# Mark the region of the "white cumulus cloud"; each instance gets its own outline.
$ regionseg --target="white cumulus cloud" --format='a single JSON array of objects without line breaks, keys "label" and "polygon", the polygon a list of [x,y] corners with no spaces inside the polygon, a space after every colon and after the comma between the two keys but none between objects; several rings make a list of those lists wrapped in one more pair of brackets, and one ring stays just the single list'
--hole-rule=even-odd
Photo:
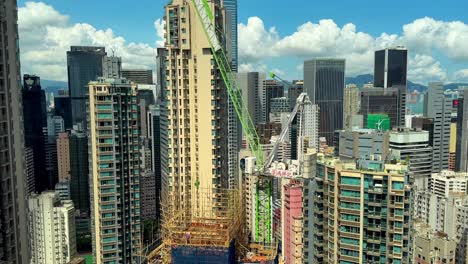
[{"label": "white cumulus cloud", "polygon": [[[109,55],[113,49],[116,56],[122,57],[123,65],[124,68],[142,68],[147,69],[154,68],[156,52],[155,46],[144,43],[127,42],[123,37],[115,35],[112,29],[98,29],[91,25],[86,23],[81,23],[73,24],[69,22],[69,17],[60,13],[51,6],[41,2],[26,2],[24,7],[20,7],[18,12],[21,56],[21,60],[23,72],[37,74],[44,79],[49,79],[67,81],[66,52],[73,45],[81,45],[104,46]],[[159,45],[163,44],[164,31],[164,23],[159,19],[155,21],[156,36],[158,39],[154,45]]]}]

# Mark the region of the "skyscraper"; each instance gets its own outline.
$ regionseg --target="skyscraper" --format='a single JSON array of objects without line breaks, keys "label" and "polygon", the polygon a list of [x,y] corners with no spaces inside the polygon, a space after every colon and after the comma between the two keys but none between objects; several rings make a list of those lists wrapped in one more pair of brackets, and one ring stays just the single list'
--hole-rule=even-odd
[{"label": "skyscraper", "polygon": [[265,96],[262,91],[263,83],[266,77],[264,73],[254,72],[242,72],[237,74],[237,80],[238,86],[242,93],[242,99],[246,106],[254,124],[257,125],[261,123],[266,121],[263,117],[263,113],[265,108],[265,104],[264,100]]},{"label": "skyscraper", "polygon": [[269,116],[271,112],[271,109],[272,99],[277,98],[284,97],[284,86],[276,81],[277,80],[264,80],[263,83],[262,91],[264,94],[264,101],[262,104],[266,107],[263,109],[263,113],[264,117],[263,118],[264,122],[269,122]]},{"label": "skyscraper", "polygon": [[430,144],[433,150],[432,167],[432,172],[435,173],[443,170],[447,170],[449,166],[450,129],[451,123],[452,100],[446,99],[444,95],[443,83],[429,83],[429,87],[425,97],[424,98],[424,116],[433,119],[433,132]]},{"label": "skyscraper", "polygon": [[387,115],[390,120],[390,127],[392,128],[405,127],[405,93],[402,93],[399,88],[386,88],[384,89],[380,88],[375,87],[371,88],[363,88],[360,93],[360,109],[359,113],[363,116],[363,124],[368,124],[368,118],[370,114],[382,114]]},{"label": "skyscraper", "polygon": [[87,138],[85,133],[81,131],[76,130],[72,130],[69,138],[70,150],[70,188],[71,198],[73,201],[76,210],[80,210],[81,213],[89,214],[90,208],[89,183],[88,177],[89,177],[88,155],[88,151]]},{"label": "skyscraper", "polygon": [[457,171],[468,172],[468,87],[463,87],[460,91],[460,98],[458,99],[457,112],[457,124],[456,147],[456,162],[455,166]]},{"label": "skyscraper", "polygon": [[138,109],[136,85],[125,79],[101,79],[89,83],[89,131],[90,175],[92,232],[93,244],[93,251],[96,264],[102,264],[111,262],[122,263],[139,263],[140,244],[141,238],[140,225],[140,185],[139,181],[140,175],[140,132],[138,128]]},{"label": "skyscraper", "polygon": [[148,70],[128,69],[123,69],[122,72],[122,77],[134,82],[138,84],[153,84],[153,74],[152,70]]},{"label": "skyscraper", "polygon": [[0,180],[2,184],[0,191],[0,242],[0,263],[18,263],[25,264],[29,262],[27,219],[26,186],[26,180],[25,156],[21,102],[22,95],[20,70],[17,23],[17,6],[15,0],[0,1],[0,37],[2,41],[0,48],[0,70],[0,90]]},{"label": "skyscraper", "polygon": [[407,73],[408,51],[405,47],[397,47],[395,48],[389,48],[382,50],[375,51],[374,83],[374,86],[377,87],[387,88],[399,86],[404,86],[406,90],[407,82]]},{"label": "skyscraper", "polygon": [[86,100],[87,86],[89,82],[103,76],[103,60],[106,55],[105,48],[103,47],[75,46],[71,46],[69,51],[67,51],[67,65],[68,73],[69,95],[71,100],[72,120],[73,125],[78,124],[82,124],[84,129],[86,130]]},{"label": "skyscraper", "polygon": [[[198,20],[196,11],[191,1],[181,0],[175,0],[166,5],[165,11],[167,36],[166,40],[167,56],[166,64],[167,82],[165,87],[161,114],[162,134],[161,132],[162,188],[163,203],[171,209],[194,215],[201,211],[200,205],[202,197],[197,195],[197,190],[212,190],[216,188],[228,188],[228,179],[228,121],[227,92],[215,62],[208,40],[204,35],[202,25]],[[225,33],[224,16],[220,4],[216,1],[210,1],[209,6],[217,15],[215,22],[218,30]],[[215,209],[216,200],[214,196],[210,203],[205,203],[205,210]]]},{"label": "skyscraper", "polygon": [[334,130],[339,130],[343,128],[343,98],[345,82],[345,59],[312,59],[304,62],[304,90],[308,95],[313,104],[317,104],[320,110],[319,127],[319,136],[327,139],[328,145],[333,145],[334,135]]},{"label": "skyscraper", "polygon": [[156,215],[156,219],[160,219],[161,215],[161,185],[161,140],[161,115],[160,106],[150,106],[148,114],[149,139],[150,137],[152,145],[151,147],[152,151],[152,170],[154,173],[155,186],[156,208],[155,207]]},{"label": "skyscraper", "polygon": [[47,114],[45,92],[41,88],[39,76],[29,75],[24,75],[24,84],[22,97],[23,101],[24,134],[25,138],[25,146],[33,149],[34,171],[36,192],[40,192],[53,189],[55,183],[51,182],[46,171],[46,152],[45,147],[47,139],[47,135],[43,132],[47,129]]},{"label": "skyscraper", "polygon": [[63,132],[58,134],[58,136],[56,140],[57,150],[57,156],[58,174],[59,182],[66,181],[70,180],[70,170],[71,172],[70,163],[70,140],[69,133],[67,132]]},{"label": "skyscraper", "polygon": [[359,110],[360,103],[359,90],[357,86],[355,85],[347,85],[345,88],[344,92],[343,111],[344,115],[343,116],[343,128],[346,129],[351,129],[352,127],[352,121],[353,115],[354,115],[358,114]]}]

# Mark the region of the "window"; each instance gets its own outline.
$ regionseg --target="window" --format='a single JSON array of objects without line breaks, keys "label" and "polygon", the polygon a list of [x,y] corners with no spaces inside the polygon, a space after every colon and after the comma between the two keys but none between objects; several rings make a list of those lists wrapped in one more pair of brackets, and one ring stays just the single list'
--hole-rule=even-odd
[{"label": "window", "polygon": [[341,197],[342,196],[347,197],[360,198],[361,195],[359,191],[342,190],[340,192]]},{"label": "window", "polygon": [[402,182],[392,182],[392,189],[395,190],[403,190],[404,188],[404,183]]},{"label": "window", "polygon": [[350,185],[354,185],[359,186],[361,182],[361,179],[360,178],[350,177],[341,177],[341,184]]}]

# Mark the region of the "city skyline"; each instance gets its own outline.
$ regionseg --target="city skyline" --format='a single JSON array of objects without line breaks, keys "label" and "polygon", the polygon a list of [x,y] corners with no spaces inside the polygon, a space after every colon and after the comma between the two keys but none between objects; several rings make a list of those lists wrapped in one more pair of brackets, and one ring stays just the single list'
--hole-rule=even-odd
[{"label": "city skyline", "polygon": [[[297,13],[294,19],[282,19],[278,21],[273,17],[281,14],[284,3],[276,3],[266,8],[259,8],[267,4],[263,1],[240,1],[239,5],[239,71],[272,71],[287,79],[302,79],[302,61],[306,59],[329,57],[344,57],[347,61],[346,76],[354,76],[373,72],[373,50],[405,44],[409,50],[408,79],[414,82],[425,84],[431,81],[454,82],[468,82],[468,54],[463,47],[464,39],[468,38],[468,25],[461,21],[467,21],[467,16],[451,6],[460,7],[467,4],[459,1],[444,4],[444,10],[433,5],[426,7],[419,1],[404,3],[408,8],[404,10],[393,7],[386,7],[388,13],[400,12],[402,16],[392,16],[392,22],[385,21],[388,14],[384,14],[373,4],[356,1],[349,7],[352,13],[346,14],[332,9],[333,3],[325,3],[311,14],[293,6],[288,6],[285,10]],[[162,11],[165,3],[159,2],[143,1],[141,7],[133,7],[128,15],[133,18],[117,21],[107,16],[96,16],[96,11],[81,12],[83,7],[73,8],[74,4],[53,0],[41,2],[19,1],[19,26],[23,73],[36,74],[47,80],[66,80],[66,59],[62,53],[72,45],[104,45],[109,54],[112,49],[116,55],[122,57],[124,69],[140,68],[145,69],[154,69],[156,49],[164,43]],[[122,13],[128,3],[122,3],[116,7],[104,6],[116,14]],[[39,45],[44,48],[40,50],[33,49]],[[378,19],[378,23],[373,23],[372,19]],[[394,6],[403,4],[400,0]],[[309,6],[309,2],[299,4]],[[261,40],[264,45],[257,45]],[[143,9],[157,10],[152,12]],[[96,6],[95,10],[103,10]],[[86,6],[86,0],[81,5]],[[100,6],[106,3],[96,3]]]}]

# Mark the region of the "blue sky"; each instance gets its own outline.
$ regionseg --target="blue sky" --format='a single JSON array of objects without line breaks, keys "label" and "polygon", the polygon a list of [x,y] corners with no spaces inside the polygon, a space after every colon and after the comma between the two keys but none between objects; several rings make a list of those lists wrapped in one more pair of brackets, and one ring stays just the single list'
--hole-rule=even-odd
[{"label": "blue sky", "polygon": [[[347,57],[346,52],[357,53],[348,59],[348,75],[354,75],[372,71],[369,54],[353,50],[347,51],[347,47],[336,45],[324,48],[320,51],[309,50],[305,51],[297,47],[297,42],[306,37],[312,37],[322,28],[331,28],[319,22],[324,19],[331,19],[341,33],[334,38],[339,40],[341,35],[347,35],[348,29],[343,27],[350,22],[356,27],[353,31],[365,33],[364,39],[370,41],[368,37],[378,38],[384,32],[390,35],[395,34],[397,38],[403,36],[403,26],[425,17],[429,17],[434,21],[423,21],[434,24],[439,28],[431,34],[438,34],[441,28],[448,27],[448,23],[458,30],[463,38],[468,31],[452,22],[460,20],[465,27],[468,22],[468,1],[450,0],[445,1],[395,0],[390,2],[374,1],[309,1],[287,1],[245,0],[239,0],[239,23],[246,25],[245,32],[255,33],[261,21],[267,36],[278,42],[284,39],[282,47],[266,46],[279,51],[275,53],[253,58],[246,53],[241,59],[241,63],[245,63],[245,70],[270,70],[274,69],[288,78],[302,78],[300,63],[306,58],[318,56],[335,57]],[[81,0],[46,0],[42,2],[61,15],[69,16],[65,26],[62,22],[61,27],[71,26],[81,23],[89,24],[96,30],[112,29],[114,37],[123,37],[127,45],[131,42],[153,46],[158,39],[154,25],[155,20],[162,18],[163,10],[166,0],[140,0],[136,1],[124,0],[103,1]],[[467,47],[453,46],[449,43],[443,47],[435,43],[423,51],[418,48],[423,45],[417,41],[417,35],[407,39],[391,41],[391,43],[413,43],[408,45],[415,48],[409,52],[414,56],[410,61],[419,67],[432,67],[434,78],[425,77],[429,79],[443,79],[453,81],[468,79],[468,54],[447,55],[444,47],[450,47],[454,49]],[[295,33],[299,26],[311,21],[308,34],[297,36],[294,43],[290,43],[287,38]],[[46,26],[54,25],[55,20],[51,21],[31,23],[31,27],[42,25],[41,30],[45,30]],[[240,42],[240,48],[248,49],[248,35],[240,32],[244,37]],[[419,75],[424,70],[415,67],[414,77],[422,79],[416,81],[425,82],[424,78]],[[353,36],[350,41],[356,45],[360,45],[360,36]],[[24,45],[21,50],[27,53],[33,46]],[[320,46],[325,39],[321,38],[319,42],[310,40],[312,44]],[[377,40],[369,46],[373,47],[381,45],[381,41]],[[25,54],[23,60],[29,60],[34,54]],[[20,0],[18,3],[21,9],[27,1]],[[248,24],[251,17],[260,18]],[[275,27],[274,34],[269,34],[271,27]],[[28,33],[34,29],[22,29]],[[22,20],[20,15],[20,34]],[[290,47],[290,51],[285,51],[286,47]],[[128,55],[129,60],[135,56]],[[48,46],[51,38],[47,38]],[[432,36],[430,41],[436,41]],[[47,67],[52,67],[50,62]],[[34,63],[39,59],[33,59]],[[57,79],[57,75],[51,77]],[[59,68],[58,64],[53,67]]]}]

